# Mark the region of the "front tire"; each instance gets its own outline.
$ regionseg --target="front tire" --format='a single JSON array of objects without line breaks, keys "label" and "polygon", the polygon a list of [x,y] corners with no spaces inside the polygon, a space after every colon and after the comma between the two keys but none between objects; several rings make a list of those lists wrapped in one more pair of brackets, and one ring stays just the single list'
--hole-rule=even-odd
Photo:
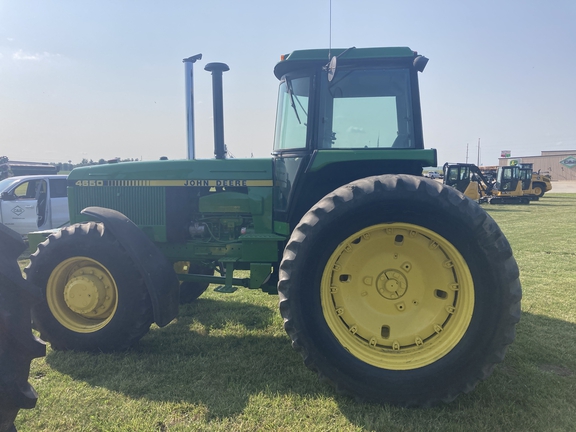
[{"label": "front tire", "polygon": [[147,333],[153,319],[151,302],[145,284],[132,260],[102,223],[89,222],[68,227],[49,237],[30,258],[30,264],[25,270],[28,280],[44,289],[46,301],[36,305],[32,311],[33,322],[43,339],[49,341],[54,349],[65,350],[94,351],[108,352],[127,349]]},{"label": "front tire", "polygon": [[514,339],[514,325],[519,320],[521,291],[516,264],[509,245],[496,223],[478,205],[453,189],[427,179],[403,175],[387,175],[363,179],[341,187],[321,200],[302,218],[288,242],[280,268],[280,310],[294,347],[301,352],[306,365],[335,386],[338,391],[364,400],[407,406],[426,406],[453,400],[459,393],[471,391],[479,381],[489,376],[496,363],[502,361],[507,347]]}]

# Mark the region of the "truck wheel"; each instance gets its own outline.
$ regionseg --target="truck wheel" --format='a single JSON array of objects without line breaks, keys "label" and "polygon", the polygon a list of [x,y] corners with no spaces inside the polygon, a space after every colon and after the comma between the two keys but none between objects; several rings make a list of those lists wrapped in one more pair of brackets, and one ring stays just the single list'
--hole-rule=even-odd
[{"label": "truck wheel", "polygon": [[[193,302],[201,295],[205,292],[209,285],[207,282],[197,282],[185,281],[180,284],[180,304],[185,304]],[[197,263],[191,262],[193,263],[188,264],[188,268],[187,273],[190,274],[214,275],[214,270],[210,267]]]},{"label": "truck wheel", "polygon": [[503,360],[507,347],[515,338],[515,324],[519,321],[521,292],[518,269],[508,242],[492,218],[477,204],[454,189],[426,179],[407,175],[385,175],[363,179],[341,187],[318,202],[301,220],[294,230],[284,252],[279,280],[280,308],[286,330],[308,367],[333,385],[340,393],[352,395],[361,400],[405,406],[428,406],[453,400],[458,394],[470,392],[479,381],[488,377],[496,364]]},{"label": "truck wheel", "polygon": [[541,183],[536,183],[534,184],[533,185],[533,191],[536,196],[541,197],[543,196],[546,191],[545,185]]},{"label": "truck wheel", "polygon": [[34,307],[32,311],[33,322],[43,339],[49,341],[54,349],[64,350],[99,351],[107,352],[126,349],[143,337],[148,331],[153,319],[151,302],[145,284],[131,259],[102,223],[89,222],[68,227],[49,237],[30,258],[30,264],[25,270],[27,279],[45,290],[45,301]]}]

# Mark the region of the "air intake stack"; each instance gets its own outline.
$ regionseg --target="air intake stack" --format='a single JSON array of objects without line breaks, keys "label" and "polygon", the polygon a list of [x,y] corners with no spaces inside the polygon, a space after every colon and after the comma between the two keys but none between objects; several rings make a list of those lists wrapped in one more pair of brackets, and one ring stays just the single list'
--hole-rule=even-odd
[{"label": "air intake stack", "polygon": [[226,155],[226,150],[224,142],[223,104],[223,88],[222,73],[229,70],[229,68],[226,64],[214,62],[206,65],[204,69],[212,73],[213,91],[213,107],[214,129],[214,151],[216,159],[225,159]]},{"label": "air intake stack", "polygon": [[187,122],[187,129],[188,159],[195,159],[194,127],[194,100],[193,77],[193,64],[198,60],[202,59],[202,54],[198,54],[182,60],[185,64],[185,86],[186,100]]}]

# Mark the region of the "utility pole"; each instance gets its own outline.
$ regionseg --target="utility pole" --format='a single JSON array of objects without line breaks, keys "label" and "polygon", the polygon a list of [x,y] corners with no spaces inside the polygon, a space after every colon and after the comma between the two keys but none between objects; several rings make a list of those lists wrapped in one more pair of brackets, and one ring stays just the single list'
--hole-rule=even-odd
[{"label": "utility pole", "polygon": [[466,163],[468,163],[469,146],[469,143],[467,143],[466,152]]},{"label": "utility pole", "polygon": [[481,155],[480,148],[480,138],[478,138],[477,155],[477,166],[480,166],[480,153]]}]

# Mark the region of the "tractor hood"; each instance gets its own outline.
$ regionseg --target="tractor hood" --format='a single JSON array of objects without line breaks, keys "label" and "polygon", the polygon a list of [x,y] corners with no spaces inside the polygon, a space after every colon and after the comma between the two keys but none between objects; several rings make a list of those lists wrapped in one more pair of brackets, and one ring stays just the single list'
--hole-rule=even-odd
[{"label": "tractor hood", "polygon": [[207,159],[205,160],[171,160],[117,163],[76,168],[68,175],[69,186],[107,186],[109,181],[142,181],[142,186],[194,186],[197,180],[211,181],[215,184],[205,184],[205,186],[250,186],[245,181],[266,181],[272,186],[272,159]]}]

